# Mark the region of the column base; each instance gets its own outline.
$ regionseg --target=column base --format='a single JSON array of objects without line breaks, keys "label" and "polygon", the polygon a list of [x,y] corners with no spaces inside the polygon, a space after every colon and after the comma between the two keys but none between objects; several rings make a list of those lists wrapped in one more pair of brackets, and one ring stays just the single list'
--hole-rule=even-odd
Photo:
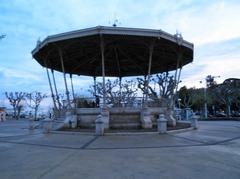
[{"label": "column base", "polygon": [[101,115],[101,120],[103,121],[104,125],[104,129],[109,129],[109,110],[106,108],[102,108]]},{"label": "column base", "polygon": [[167,120],[167,125],[173,127],[177,126],[176,125],[176,118],[174,117],[173,110],[168,110],[167,114],[165,116]]},{"label": "column base", "polygon": [[145,108],[141,113],[141,122],[142,128],[147,129],[151,129],[153,127],[150,113],[148,109],[149,108]]}]

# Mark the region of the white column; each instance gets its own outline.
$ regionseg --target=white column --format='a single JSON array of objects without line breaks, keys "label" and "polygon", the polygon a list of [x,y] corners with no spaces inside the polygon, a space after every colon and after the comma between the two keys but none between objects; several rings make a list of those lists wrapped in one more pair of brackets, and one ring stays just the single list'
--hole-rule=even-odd
[{"label": "white column", "polygon": [[105,79],[105,64],[104,49],[104,40],[102,36],[102,34],[100,34],[100,44],[101,50],[102,66],[102,70],[103,86],[103,106],[105,109],[106,105],[106,94]]},{"label": "white column", "polygon": [[54,71],[55,70],[51,69],[53,81],[54,86],[56,95],[56,99],[59,107],[60,110],[61,108],[61,104],[59,100],[59,96],[57,88],[55,78]]},{"label": "white column", "polygon": [[146,93],[147,91],[146,96],[146,103],[147,105],[148,97],[148,90],[150,79],[151,72],[152,60],[153,50],[154,44],[152,43],[149,48],[149,60],[148,69],[147,84],[146,83],[147,87],[147,90]]},{"label": "white column", "polygon": [[70,100],[68,87],[67,84],[66,75],[64,65],[62,53],[61,49],[59,47],[58,51],[59,49],[59,54],[62,68],[64,80],[66,92],[67,99],[68,103],[68,107],[71,108]]},{"label": "white column", "polygon": [[94,97],[96,97],[96,77],[95,76],[93,77],[94,81]]},{"label": "white column", "polygon": [[[57,106],[56,106],[55,96],[54,96],[53,89],[52,89],[52,84],[50,79],[49,72],[48,72],[48,68],[46,67],[47,77],[48,77],[48,82],[49,82],[50,90],[51,91],[51,97],[52,97],[53,103],[54,104],[54,109],[57,109]],[[46,65],[45,65],[46,66]]]},{"label": "white column", "polygon": [[76,107],[77,109],[77,100],[75,99],[75,95],[73,83],[72,78],[72,74],[68,74],[70,75],[70,80],[71,84],[72,96],[75,109]]},{"label": "white column", "polygon": [[121,106],[122,108],[121,104],[122,100],[122,77],[119,77],[119,87],[120,95],[119,104],[119,108]]},{"label": "white column", "polygon": [[100,34],[100,42],[102,62],[102,70],[103,86],[103,107],[101,113],[101,120],[102,120],[104,124],[104,128],[107,129],[109,128],[109,111],[107,110],[106,101],[106,95],[105,78],[105,65],[104,48],[104,40],[102,34]]},{"label": "white column", "polygon": [[72,74],[68,74],[70,75],[71,87],[72,91],[73,101],[75,99],[75,95],[74,90],[72,79]]}]

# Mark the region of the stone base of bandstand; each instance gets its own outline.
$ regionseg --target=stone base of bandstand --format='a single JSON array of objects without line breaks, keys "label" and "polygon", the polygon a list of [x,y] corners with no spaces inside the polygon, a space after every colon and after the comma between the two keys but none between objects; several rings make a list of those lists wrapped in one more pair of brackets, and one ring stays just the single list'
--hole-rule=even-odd
[{"label": "stone base of bandstand", "polygon": [[151,115],[148,107],[145,107],[141,112],[141,125],[143,129],[149,129],[153,128],[153,123],[151,119]]},{"label": "stone base of bandstand", "polygon": [[64,123],[64,127],[69,128],[76,128],[77,126],[77,115],[73,112],[75,111],[67,111],[65,114]]},{"label": "stone base of bandstand", "polygon": [[96,120],[101,121],[103,124],[104,130],[113,129],[149,129],[156,128],[158,124],[159,115],[163,113],[167,121],[167,125],[172,127],[176,126],[176,120],[173,115],[174,113],[170,111],[165,107],[156,107],[134,108],[130,107],[120,108],[77,108],[74,113],[67,111],[64,118],[64,128],[76,128],[95,129],[96,125]]},{"label": "stone base of bandstand", "polygon": [[165,114],[166,112],[166,108],[162,107],[150,107],[142,109],[143,108],[130,108],[132,107],[119,108],[115,107],[117,108],[108,108],[104,109],[96,108],[78,108],[76,111],[78,122],[78,127],[83,128],[95,128],[95,122],[99,115],[101,115],[101,118],[104,123],[104,128],[107,129],[132,129],[130,128],[136,129],[141,128],[146,129],[150,129],[157,126],[157,120],[159,116],[159,114]]},{"label": "stone base of bandstand", "polygon": [[174,111],[171,109],[167,109],[165,113],[165,117],[167,120],[167,125],[173,127],[177,126],[176,125],[176,121],[177,123],[176,117],[174,115]]},{"label": "stone base of bandstand", "polygon": [[110,125],[109,127],[109,114],[110,116],[108,108],[102,108],[101,111],[101,115],[100,113],[101,117],[101,121],[102,119],[104,129],[109,129]]}]

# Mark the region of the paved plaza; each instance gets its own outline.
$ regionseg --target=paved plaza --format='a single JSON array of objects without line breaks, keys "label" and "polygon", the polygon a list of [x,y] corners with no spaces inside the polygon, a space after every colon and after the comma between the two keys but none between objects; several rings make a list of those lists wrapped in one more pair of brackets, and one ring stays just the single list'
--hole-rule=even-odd
[{"label": "paved plaza", "polygon": [[90,133],[56,132],[49,134],[43,134],[40,128],[29,132],[27,121],[6,121],[0,123],[0,171],[1,179],[10,178],[29,178],[33,179],[38,178],[79,178],[118,179],[123,178],[136,179],[157,178],[174,178],[193,179],[200,178],[219,179],[223,178],[230,179],[240,179],[240,122],[234,121],[217,121],[199,122],[200,126],[198,130],[194,130],[176,133],[170,133],[162,135],[155,134],[115,135],[109,135],[97,137]]}]

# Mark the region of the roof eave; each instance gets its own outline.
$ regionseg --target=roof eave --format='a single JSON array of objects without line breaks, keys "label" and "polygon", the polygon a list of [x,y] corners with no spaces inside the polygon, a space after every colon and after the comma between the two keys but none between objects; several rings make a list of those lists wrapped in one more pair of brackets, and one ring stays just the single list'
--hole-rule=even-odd
[{"label": "roof eave", "polygon": [[[171,41],[176,43],[178,42],[175,36],[161,30],[146,29],[136,28],[116,27],[97,26],[97,27],[90,28],[73,31],[54,35],[49,36],[41,42],[37,44],[37,45],[34,50],[33,48],[32,55],[33,55],[38,52],[41,48],[50,43],[75,38],[84,37],[92,35],[104,34],[113,35],[128,35],[143,36],[150,37],[163,38]],[[182,45],[189,48],[193,50],[194,45],[191,43],[184,40],[183,39],[182,44]]]}]

